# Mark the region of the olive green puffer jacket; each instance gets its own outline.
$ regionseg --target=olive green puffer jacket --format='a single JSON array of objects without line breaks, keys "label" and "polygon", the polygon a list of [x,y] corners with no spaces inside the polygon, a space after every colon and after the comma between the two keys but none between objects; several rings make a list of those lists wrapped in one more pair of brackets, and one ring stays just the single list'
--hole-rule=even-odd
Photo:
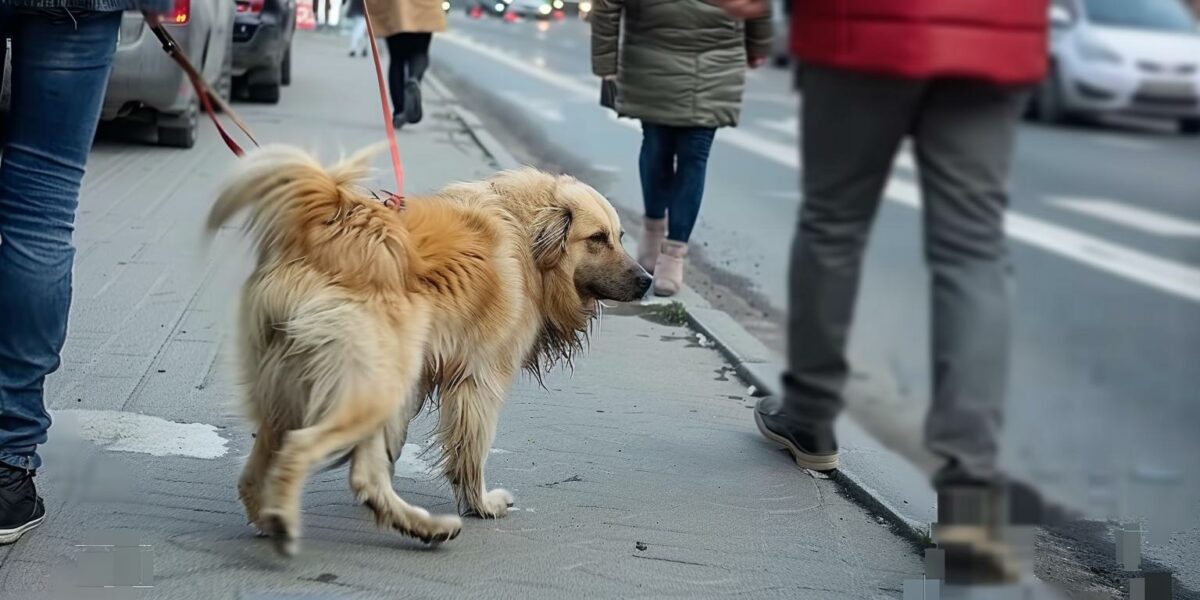
[{"label": "olive green puffer jacket", "polygon": [[706,127],[734,126],[738,123],[748,56],[767,57],[770,52],[771,24],[769,16],[747,22],[730,19],[720,7],[703,0],[596,0],[591,15],[593,73],[599,76],[617,75],[618,94],[616,108],[620,115],[662,125]]}]

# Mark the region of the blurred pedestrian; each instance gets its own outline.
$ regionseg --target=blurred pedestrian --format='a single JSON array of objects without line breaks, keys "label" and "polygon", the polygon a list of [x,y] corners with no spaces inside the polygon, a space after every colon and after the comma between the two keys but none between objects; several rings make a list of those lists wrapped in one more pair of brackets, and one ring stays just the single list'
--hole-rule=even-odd
[{"label": "blurred pedestrian", "polygon": [[0,544],[12,543],[45,519],[45,508],[32,479],[42,464],[36,448],[46,442],[51,419],[45,408],[44,378],[59,368],[72,292],[73,230],[81,183],[97,125],[124,9],[169,10],[172,0],[8,0],[0,4],[0,32],[11,41],[11,97],[0,166]]},{"label": "blurred pedestrian", "polygon": [[[1009,366],[1011,270],[1004,230],[1004,213],[1010,199],[1006,183],[1018,119],[1026,104],[1027,88],[1041,80],[1047,68],[1047,0],[912,0],[908,2],[850,2],[843,0],[793,0],[791,48],[801,63],[803,204],[791,258],[788,366],[781,396],[761,399],[754,417],[763,436],[789,450],[799,466],[822,471],[838,467],[838,450],[832,424],[844,405],[843,394],[849,369],[846,348],[869,231],[902,139],[912,138],[922,192],[926,262],[931,273],[933,396],[924,431],[928,448],[944,460],[933,481],[939,492],[939,522],[946,527],[946,499],[970,496],[988,523],[1005,520],[1001,506],[1033,491],[1005,480],[997,468],[997,452]],[[721,0],[731,14],[744,17],[760,14],[762,1]]]},{"label": "blurred pedestrian", "polygon": [[759,67],[770,54],[771,26],[769,13],[746,21],[727,16],[718,6],[702,0],[597,0],[590,14],[592,33],[592,67],[595,75],[617,81],[616,111],[621,115],[642,120],[643,137],[639,162],[644,205],[643,226],[638,255],[639,263],[654,274],[654,294],[669,297],[680,290],[690,236],[698,217],[705,184],[707,160],[716,129],[738,124],[747,67]]},{"label": "blurred pedestrian", "polygon": [[389,57],[388,78],[389,90],[393,105],[393,126],[399,130],[404,124],[420,122],[423,114],[420,84],[429,63],[429,51],[433,33],[444,31],[446,27],[446,19],[440,0],[366,0],[366,7],[370,12],[375,35],[386,39]]},{"label": "blurred pedestrian", "polygon": [[318,24],[321,28],[337,28],[340,23],[340,19],[342,12],[342,0],[317,0],[317,11],[316,16]]},{"label": "blurred pedestrian", "polygon": [[367,57],[367,28],[366,21],[363,14],[363,4],[364,0],[349,0],[347,6],[346,17],[351,30],[349,46],[349,55],[353,57],[361,55],[363,57]]}]

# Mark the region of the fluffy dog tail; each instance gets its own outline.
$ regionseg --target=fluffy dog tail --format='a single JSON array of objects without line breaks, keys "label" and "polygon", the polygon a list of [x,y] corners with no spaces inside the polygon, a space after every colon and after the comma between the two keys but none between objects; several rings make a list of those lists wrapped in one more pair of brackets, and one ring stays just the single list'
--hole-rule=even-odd
[{"label": "fluffy dog tail", "polygon": [[369,161],[383,146],[372,145],[325,169],[313,156],[297,148],[283,145],[269,145],[246,154],[220,193],[209,214],[206,228],[211,235],[242,210],[251,210],[247,228],[257,243],[261,259],[287,254],[291,258],[303,257],[318,268],[325,267],[329,272],[352,273],[378,284],[401,281],[409,263],[407,236],[394,213],[366,193],[360,183],[370,172]]}]

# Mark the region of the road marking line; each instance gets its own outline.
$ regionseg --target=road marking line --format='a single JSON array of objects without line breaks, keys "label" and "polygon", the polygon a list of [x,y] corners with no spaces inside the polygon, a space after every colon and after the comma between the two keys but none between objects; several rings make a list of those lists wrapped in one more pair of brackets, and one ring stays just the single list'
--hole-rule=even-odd
[{"label": "road marking line", "polygon": [[798,138],[799,134],[799,119],[795,117],[781,120],[775,119],[757,119],[754,123],[765,129],[783,134],[792,138]]},{"label": "road marking line", "polygon": [[743,95],[743,100],[748,101],[771,103],[798,109],[798,101],[796,95],[763,93],[757,92],[745,92]]},{"label": "road marking line", "polygon": [[[1007,217],[1006,230],[1011,238],[1131,281],[1200,303],[1200,269],[1154,256],[1010,210]],[[438,38],[492,59],[554,87],[589,99],[597,95],[595,86],[585,85],[570,77],[537,68],[514,57],[497,48],[464,39],[459,34],[445,33]],[[736,146],[785,167],[800,169],[799,154],[795,145],[772,142],[738,129],[727,129],[715,137],[718,141]],[[915,208],[920,208],[919,191],[915,185],[902,179],[893,178],[886,194],[887,199]],[[635,130],[641,128],[635,120],[619,119],[609,111],[615,122]],[[912,160],[902,153],[897,160],[897,166],[912,169]]]},{"label": "road marking line", "polygon": [[1148,151],[1156,149],[1157,145],[1150,142],[1111,135],[1106,135],[1094,134],[1087,137],[1096,143],[1126,150],[1141,151]]},{"label": "road marking line", "polygon": [[1109,199],[1062,196],[1047,196],[1047,200],[1054,205],[1114,223],[1157,235],[1171,237],[1200,237],[1200,222],[1192,221],[1156,212]]},{"label": "road marking line", "polygon": [[[1006,220],[1006,231],[1011,238],[1135,282],[1191,300],[1200,302],[1200,269],[1157,257],[1061,226],[1043,221],[1009,210]],[[892,178],[885,194],[888,199],[904,205],[919,209],[921,205],[920,194],[917,185],[903,179]]]},{"label": "road marking line", "polygon": [[558,123],[565,122],[565,118],[557,106],[544,99],[532,97],[530,95],[515,91],[508,91],[500,92],[500,96],[516,105],[529,111],[537,118],[551,122]]}]

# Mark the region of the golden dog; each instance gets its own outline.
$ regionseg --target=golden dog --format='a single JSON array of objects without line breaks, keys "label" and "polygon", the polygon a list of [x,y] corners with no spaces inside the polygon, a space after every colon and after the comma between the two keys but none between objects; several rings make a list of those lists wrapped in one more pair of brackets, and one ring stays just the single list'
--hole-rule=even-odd
[{"label": "golden dog", "polygon": [[258,266],[243,287],[240,306],[240,350],[248,411],[259,429],[237,488],[250,520],[274,540],[279,551],[290,556],[298,550],[300,494],[314,465],[340,451],[350,456],[350,488],[374,513],[379,523],[431,543],[455,538],[463,525],[458,515],[435,515],[405,502],[392,488],[391,477],[411,421],[427,399],[437,397],[442,470],[453,486],[459,508],[484,517],[504,517],[513,501],[507,490],[486,488],[483,472],[506,391],[522,367],[538,375],[578,351],[601,300],[629,301],[642,297],[652,278],[622,249],[619,218],[604,196],[575,179],[527,169],[503,172],[486,181],[454,184],[429,197],[409,198],[404,213],[387,209],[357,184],[368,174],[366,151],[327,169],[300,150],[276,145],[250,154],[216,201],[208,220],[210,234],[243,208],[251,211],[247,227],[257,242]]}]

